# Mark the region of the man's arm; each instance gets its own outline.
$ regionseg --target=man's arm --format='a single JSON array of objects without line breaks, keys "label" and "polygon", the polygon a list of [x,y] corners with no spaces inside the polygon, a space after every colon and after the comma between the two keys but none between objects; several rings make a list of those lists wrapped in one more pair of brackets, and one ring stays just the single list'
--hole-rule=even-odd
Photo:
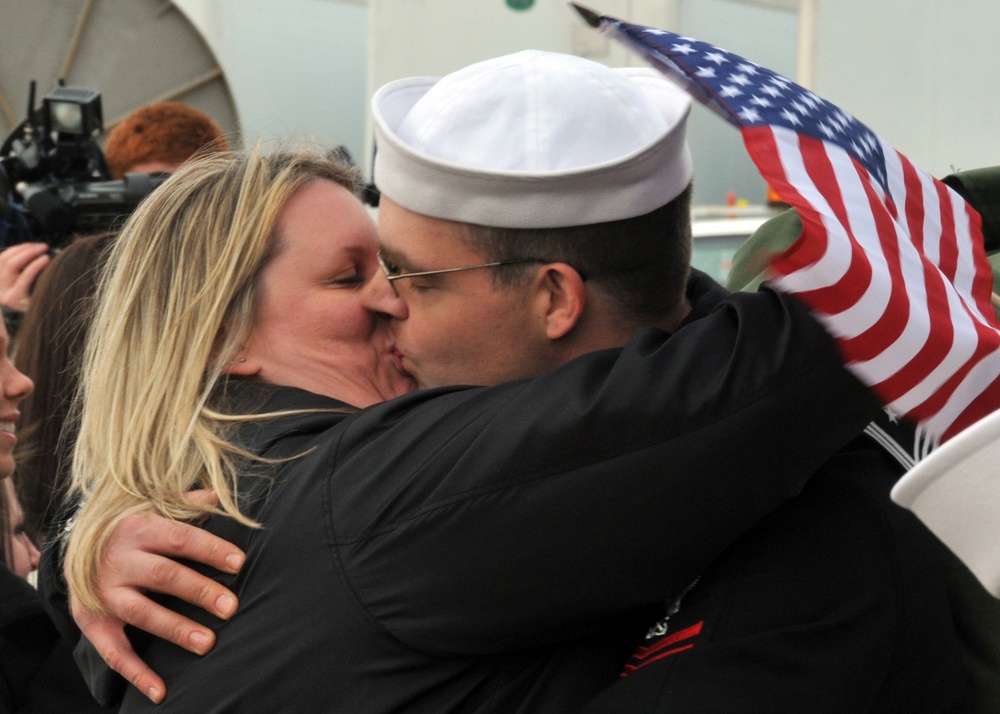
[{"label": "man's arm", "polygon": [[329,486],[338,562],[371,616],[409,646],[433,653],[475,655],[560,642],[583,633],[603,617],[653,603],[679,592],[727,547],[800,489],[823,462],[862,431],[879,410],[874,397],[844,367],[831,338],[794,297],[766,291],[731,296],[709,315],[685,326],[672,336],[653,330],[639,331],[626,348],[587,355],[537,379],[486,390],[464,390],[436,397],[415,393],[361,412],[336,448]]},{"label": "man's arm", "polygon": [[[727,545],[802,486],[818,464],[858,433],[877,411],[877,403],[841,365],[830,339],[792,298],[772,295],[737,298],[736,305],[668,338],[649,332],[621,355],[615,350],[584,358],[539,380],[494,390],[462,390],[440,398],[419,394],[361,412],[338,449],[334,501],[349,545],[340,554],[356,585],[391,602],[406,601],[414,612],[436,614],[409,619],[396,633],[405,641],[436,644],[442,651],[464,651],[521,638],[525,621],[563,622],[607,611],[612,600],[624,610],[679,590]],[[188,649],[195,625],[158,611],[158,631]],[[115,660],[143,692],[163,684],[131,655]],[[106,604],[121,620],[141,626],[134,607],[129,615],[118,602]],[[104,655],[114,657],[125,643],[104,636]],[[383,468],[406,474],[407,482],[385,484]],[[380,502],[378,494],[405,489],[407,497]],[[382,619],[378,603],[368,601],[373,616]],[[133,586],[154,588],[148,575]],[[207,563],[193,550],[183,556]],[[441,589],[442,581],[462,586]],[[383,575],[398,573],[388,584]]]}]

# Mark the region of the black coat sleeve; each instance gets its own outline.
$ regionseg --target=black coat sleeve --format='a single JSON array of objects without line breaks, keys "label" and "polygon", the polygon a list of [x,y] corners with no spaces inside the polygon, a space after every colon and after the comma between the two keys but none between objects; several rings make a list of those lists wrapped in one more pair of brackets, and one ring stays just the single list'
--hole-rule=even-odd
[{"label": "black coat sleeve", "polygon": [[813,470],[858,433],[878,410],[874,398],[844,369],[831,339],[793,298],[767,291],[731,296],[712,313],[671,335],[655,330],[641,331],[625,348],[586,355],[541,378],[496,388],[420,393],[365,411],[356,418],[329,456],[328,528],[336,559],[363,609],[404,642],[435,653],[487,653],[563,641],[591,631],[603,617],[660,600],[683,589],[724,549],[786,499],[798,493]]}]

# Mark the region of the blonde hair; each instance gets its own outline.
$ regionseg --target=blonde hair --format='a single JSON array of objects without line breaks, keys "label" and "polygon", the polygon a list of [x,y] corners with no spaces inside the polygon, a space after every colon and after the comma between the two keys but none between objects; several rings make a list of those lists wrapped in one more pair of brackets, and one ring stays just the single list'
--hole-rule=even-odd
[{"label": "blonde hair", "polygon": [[[226,438],[233,423],[262,417],[224,413],[217,402],[224,369],[252,332],[259,276],[282,237],[275,233],[280,212],[294,193],[313,180],[326,179],[355,190],[359,179],[354,170],[306,152],[280,152],[264,155],[259,147],[247,154],[211,156],[184,166],[138,206],[113,245],[99,287],[94,319],[83,357],[79,398],[79,434],[74,453],[71,488],[84,501],[66,554],[68,583],[86,607],[99,610],[96,587],[98,569],[111,529],[126,515],[150,507],[169,518],[189,520],[220,512],[252,527],[255,523],[241,513],[237,503],[237,473],[240,460],[252,456]],[[194,487],[213,488],[219,495],[219,507],[193,505],[184,496]]]}]

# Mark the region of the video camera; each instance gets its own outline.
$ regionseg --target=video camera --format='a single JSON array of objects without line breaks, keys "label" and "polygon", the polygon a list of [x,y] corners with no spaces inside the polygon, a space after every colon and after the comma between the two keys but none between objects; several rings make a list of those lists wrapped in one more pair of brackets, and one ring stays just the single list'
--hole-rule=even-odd
[{"label": "video camera", "polygon": [[92,89],[59,86],[43,98],[41,110],[35,110],[35,85],[31,82],[27,118],[7,137],[0,148],[0,247],[28,240],[43,241],[60,248],[75,235],[106,231],[130,213],[144,197],[165,180],[166,174],[126,174],[124,179],[111,181],[105,158],[96,139],[104,132],[100,93]]}]

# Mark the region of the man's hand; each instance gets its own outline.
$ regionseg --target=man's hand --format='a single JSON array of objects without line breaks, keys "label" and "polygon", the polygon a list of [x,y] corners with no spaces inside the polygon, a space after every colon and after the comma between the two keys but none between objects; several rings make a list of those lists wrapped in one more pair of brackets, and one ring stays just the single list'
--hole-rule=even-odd
[{"label": "man's hand", "polygon": [[197,654],[205,654],[214,647],[215,637],[211,630],[152,601],[143,591],[150,591],[170,595],[200,607],[220,618],[227,619],[236,611],[238,603],[234,594],[218,583],[176,562],[171,558],[179,557],[202,563],[227,573],[237,573],[245,557],[243,552],[228,542],[197,527],[147,512],[128,516],[115,527],[109,540],[99,579],[98,590],[106,615],[86,609],[71,595],[70,602],[73,616],[83,634],[94,646],[107,664],[155,702],[160,702],[166,692],[163,680],[136,655],[124,633],[124,625],[129,624]]},{"label": "man's hand", "polygon": [[0,305],[23,312],[27,310],[29,304],[32,285],[40,272],[51,261],[47,251],[49,246],[44,243],[21,243],[0,251]]}]

